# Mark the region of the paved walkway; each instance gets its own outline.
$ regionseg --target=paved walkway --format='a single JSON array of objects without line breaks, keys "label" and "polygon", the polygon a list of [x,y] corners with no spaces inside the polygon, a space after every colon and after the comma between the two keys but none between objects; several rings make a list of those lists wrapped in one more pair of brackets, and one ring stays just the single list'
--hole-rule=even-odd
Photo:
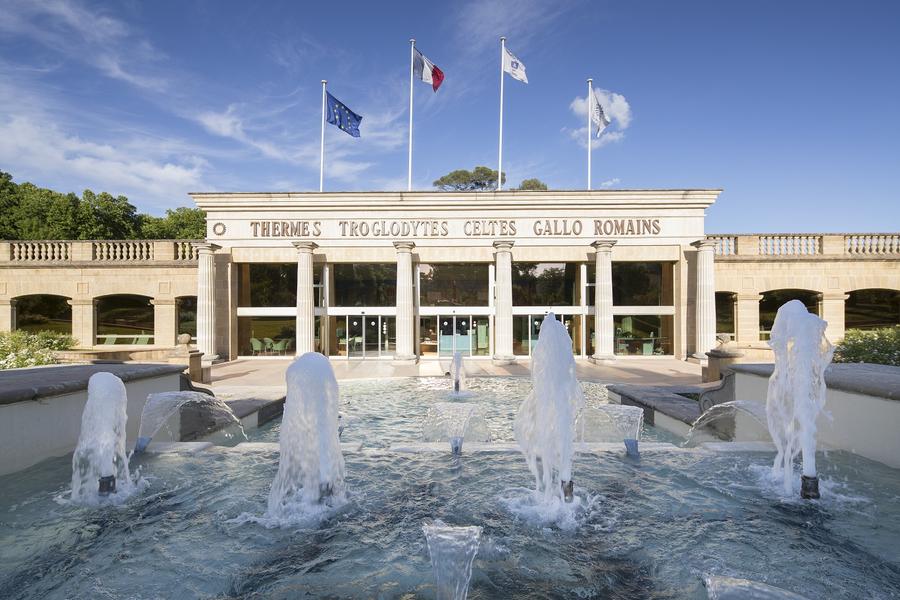
[{"label": "paved walkway", "polygon": [[[625,383],[643,385],[693,385],[701,382],[701,370],[700,365],[672,359],[622,359],[611,365],[595,365],[587,361],[577,361],[576,368],[579,379],[599,381],[605,383]],[[244,397],[252,392],[252,396],[271,398],[283,396],[285,392],[285,372],[292,359],[273,358],[269,359],[245,359],[214,365],[212,371],[212,387],[217,395],[226,399]],[[414,365],[394,365],[388,360],[354,360],[338,359],[331,362],[338,380],[416,376],[443,376],[449,369],[449,361],[423,360]],[[468,377],[487,376],[530,376],[530,361],[524,360],[512,365],[496,366],[489,360],[470,359],[465,361],[466,372]]]}]

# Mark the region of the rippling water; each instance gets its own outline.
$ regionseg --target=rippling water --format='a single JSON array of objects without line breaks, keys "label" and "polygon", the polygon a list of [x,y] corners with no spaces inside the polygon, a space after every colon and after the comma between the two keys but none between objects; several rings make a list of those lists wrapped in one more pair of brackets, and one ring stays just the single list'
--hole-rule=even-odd
[{"label": "rippling water", "polygon": [[[761,581],[814,598],[891,598],[900,596],[900,483],[897,471],[840,451],[820,456],[821,502],[782,499],[765,478],[773,456],[765,453],[717,454],[696,451],[646,452],[638,462],[615,454],[577,455],[573,470],[580,503],[572,528],[528,522],[510,508],[534,483],[520,454],[480,453],[454,458],[447,453],[397,454],[378,447],[345,455],[349,504],[311,528],[265,528],[240,516],[264,514],[269,487],[277,469],[276,447],[217,448],[197,455],[146,455],[134,461],[150,488],[120,508],[78,508],[55,500],[68,486],[70,457],[51,460],[21,473],[0,478],[0,598],[434,598],[431,568],[421,524],[436,517],[451,525],[481,525],[484,529],[472,576],[469,598],[706,598],[700,578],[707,573]],[[345,397],[359,418],[356,434],[384,445],[397,434],[416,440],[419,412],[376,418],[367,403],[377,401],[381,383],[366,382]],[[402,390],[417,389],[416,401],[384,399],[400,408],[447,397],[426,381],[394,381]],[[486,392],[496,382],[469,380]],[[505,421],[499,408],[495,423],[500,431]]]}]

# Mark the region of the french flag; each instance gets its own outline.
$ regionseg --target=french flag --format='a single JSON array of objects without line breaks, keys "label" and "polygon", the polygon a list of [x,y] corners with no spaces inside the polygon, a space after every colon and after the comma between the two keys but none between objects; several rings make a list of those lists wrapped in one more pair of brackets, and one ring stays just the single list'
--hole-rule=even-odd
[{"label": "french flag", "polygon": [[413,64],[414,75],[422,81],[431,84],[435,92],[437,91],[444,79],[444,73],[417,49],[415,49],[415,54]]}]

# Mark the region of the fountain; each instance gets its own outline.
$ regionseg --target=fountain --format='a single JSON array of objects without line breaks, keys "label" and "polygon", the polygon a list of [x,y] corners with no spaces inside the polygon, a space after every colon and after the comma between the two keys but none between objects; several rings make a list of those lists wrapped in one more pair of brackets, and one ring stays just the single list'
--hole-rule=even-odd
[{"label": "fountain", "polygon": [[[713,405],[699,416],[692,425],[687,435],[683,446],[688,447],[695,445],[695,439],[698,433],[702,432],[707,428],[711,429],[717,434],[714,439],[734,439],[738,433],[738,423],[741,424],[740,437],[741,441],[770,439],[768,433],[767,417],[764,406],[759,402],[748,400],[735,400]],[[747,430],[752,422],[754,436],[750,437]],[[749,421],[740,418],[744,415],[749,416]]]},{"label": "fountain", "polygon": [[544,318],[532,359],[532,391],[520,406],[514,425],[515,438],[526,458],[528,466],[535,478],[537,492],[542,494],[545,503],[561,498],[570,503],[573,499],[572,463],[575,432],[575,418],[584,406],[583,392],[575,375],[575,363],[572,351],[572,342],[565,327],[551,312]]},{"label": "fountain", "polygon": [[438,600],[466,600],[474,559],[478,551],[482,528],[478,526],[453,527],[447,525],[438,519],[432,523],[423,525],[423,531],[425,535],[432,564]]},{"label": "fountain", "polygon": [[450,370],[451,379],[453,383],[453,393],[457,395],[465,391],[466,387],[466,376],[461,352],[455,352],[451,363]]},{"label": "fountain", "polygon": [[577,442],[614,442],[623,441],[626,447],[626,454],[635,458],[639,456],[639,441],[643,423],[644,411],[641,407],[615,404],[605,404],[600,406],[586,407],[577,415],[575,428]]},{"label": "fountain", "polygon": [[451,446],[451,452],[455,455],[461,454],[463,441],[489,442],[491,438],[490,430],[483,416],[480,408],[477,404],[453,402],[439,402],[430,407],[423,423],[423,439],[427,442],[439,442],[448,441]]},{"label": "fountain", "polygon": [[785,590],[749,580],[729,577],[715,576],[706,576],[703,581],[710,600],[807,600],[802,596]]},{"label": "fountain", "polygon": [[[247,439],[239,420],[225,402],[209,394],[192,391],[175,391],[149,395],[142,411],[139,433],[134,452],[139,453],[144,452],[152,440],[167,423],[177,415],[180,422],[175,426],[177,431],[169,431],[169,436],[175,441],[187,441],[182,431],[190,432],[187,437],[194,438],[235,426],[239,431],[240,442]],[[226,432],[226,437],[232,437],[230,432]]]},{"label": "fountain", "polygon": [[95,504],[111,496],[121,498],[127,497],[133,489],[126,450],[127,394],[123,382],[112,373],[100,372],[91,376],[88,383],[88,399],[83,411],[80,435],[72,459],[72,482],[71,501],[82,504]]},{"label": "fountain", "polygon": [[784,493],[792,493],[793,464],[797,455],[802,453],[801,497],[808,499],[819,498],[815,459],[816,443],[816,420],[824,405],[826,397],[825,370],[832,358],[833,348],[824,335],[827,322],[808,312],[804,304],[797,300],[792,300],[778,308],[769,343],[774,353],[774,370],[769,381],[766,404],[768,428],[777,451],[772,474],[783,478]]},{"label": "fountain", "polygon": [[267,516],[271,520],[284,524],[291,523],[311,512],[316,512],[316,505],[337,505],[344,501],[344,463],[339,439],[338,408],[339,396],[336,378],[328,359],[319,353],[309,352],[296,359],[288,368],[286,373],[287,393],[279,441],[280,453],[279,466],[269,494]]}]

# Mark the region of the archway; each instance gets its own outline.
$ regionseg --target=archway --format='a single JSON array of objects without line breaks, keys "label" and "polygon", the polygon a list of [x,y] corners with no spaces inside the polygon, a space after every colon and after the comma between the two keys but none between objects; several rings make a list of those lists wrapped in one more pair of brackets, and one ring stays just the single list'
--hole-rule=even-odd
[{"label": "archway", "polygon": [[733,292],[715,292],[716,328],[716,337],[729,336],[732,341],[735,339],[735,310],[736,294]]},{"label": "archway", "polygon": [[873,329],[894,326],[900,324],[900,290],[871,288],[851,291],[845,303],[845,330],[854,329]]},{"label": "archway", "polygon": [[16,298],[15,313],[16,319],[14,329],[32,332],[49,331],[70,335],[72,334],[72,308],[65,296],[45,294],[23,296]]},{"label": "archway", "polygon": [[760,302],[759,314],[760,340],[768,340],[777,311],[781,306],[791,300],[800,300],[806,307],[809,312],[821,316],[820,302],[821,298],[820,292],[812,290],[794,289],[780,289],[763,292]]},{"label": "archway", "polygon": [[98,298],[96,306],[97,344],[114,344],[147,345],[153,344],[154,338],[154,310],[149,297],[137,295],[117,294]]},{"label": "archway", "polygon": [[197,327],[196,319],[197,301],[197,296],[184,296],[176,298],[176,320],[177,326],[176,335],[186,333],[191,335],[192,341],[196,341]]}]

